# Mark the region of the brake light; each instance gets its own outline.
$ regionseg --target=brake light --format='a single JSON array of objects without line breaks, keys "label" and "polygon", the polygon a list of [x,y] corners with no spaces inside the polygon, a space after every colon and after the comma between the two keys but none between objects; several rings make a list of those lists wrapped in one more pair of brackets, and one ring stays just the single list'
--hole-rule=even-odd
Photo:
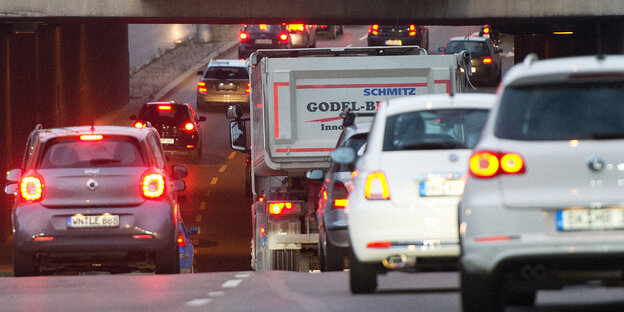
[{"label": "brake light", "polygon": [[295,31],[303,32],[304,30],[304,24],[288,24],[287,29],[292,32],[297,32]]},{"label": "brake light", "polygon": [[378,35],[379,31],[378,33],[379,25],[374,24],[376,25],[371,25],[369,29],[369,33],[370,32],[374,35]]},{"label": "brake light", "polygon": [[347,199],[335,199],[334,202],[334,208],[337,209],[344,209],[346,207],[347,203]]},{"label": "brake light", "polygon": [[409,36],[415,36],[416,34],[416,29],[415,25],[410,25],[409,28]]},{"label": "brake light", "polygon": [[80,140],[85,141],[98,141],[103,139],[103,136],[101,135],[92,134],[90,135],[82,135],[80,136]]},{"label": "brake light", "polygon": [[165,181],[163,175],[156,173],[152,173],[144,176],[142,180],[142,191],[144,196],[148,198],[158,198],[164,194],[165,186]]},{"label": "brake light", "polygon": [[484,26],[482,32],[483,30],[483,34],[488,34],[490,33],[490,29],[489,26],[485,25],[487,26]]},{"label": "brake light", "polygon": [[32,176],[27,176],[21,179],[20,186],[20,193],[22,198],[26,200],[33,201],[40,200],[43,196],[44,185],[42,180],[38,177]]},{"label": "brake light", "polygon": [[334,199],[334,208],[337,209],[343,209],[346,207],[347,203],[347,196],[348,194],[346,189],[343,183],[339,182],[335,182],[337,183],[334,183],[333,195]]},{"label": "brake light", "polygon": [[376,172],[373,172],[368,175],[365,185],[365,198],[369,200],[389,200],[390,196],[386,178],[384,173],[380,171]]},{"label": "brake light", "polygon": [[158,108],[158,110],[167,111],[169,111],[173,108],[169,105],[159,105]]},{"label": "brake light", "polygon": [[473,176],[481,178],[488,178],[496,176],[498,174],[517,174],[525,172],[525,168],[523,159],[521,155],[514,153],[506,153],[486,151],[481,151],[473,154],[469,161],[469,171]]},{"label": "brake light", "polygon": [[511,236],[491,236],[487,237],[479,237],[475,238],[475,242],[494,242],[507,241],[511,240]]},{"label": "brake light", "polygon": [[142,128],[146,126],[142,123],[138,121],[138,123],[137,121],[134,125],[135,128]]},{"label": "brake light", "polygon": [[189,122],[188,122],[184,125],[184,129],[188,131],[190,131],[194,130],[194,126],[193,123]]},{"label": "brake light", "polygon": [[206,85],[206,83],[202,81],[199,81],[198,84],[198,92],[202,94],[206,94],[207,90]]},{"label": "brake light", "polygon": [[240,36],[241,41],[245,41],[248,37],[247,33],[243,32],[242,33],[241,31]]},{"label": "brake light", "polygon": [[492,64],[493,61],[492,58],[488,57],[485,57],[483,60],[483,64]]},{"label": "brake light", "polygon": [[384,241],[380,242],[370,242],[367,244],[367,248],[388,248],[392,246],[391,242],[387,241]]},{"label": "brake light", "polygon": [[35,241],[42,242],[53,241],[54,239],[54,237],[52,236],[39,236],[32,239]]},{"label": "brake light", "polygon": [[288,39],[288,35],[284,33],[280,34],[280,37],[279,37],[281,41],[287,41]]},{"label": "brake light", "polygon": [[250,83],[247,83],[247,87],[245,91],[246,94],[249,94],[250,92]]},{"label": "brake light", "polygon": [[186,239],[183,234],[184,233],[178,233],[178,235],[177,242],[179,247],[183,247],[186,246]]},{"label": "brake light", "polygon": [[273,203],[269,203],[269,213],[272,215],[278,215],[287,213],[295,211],[295,206],[293,203],[289,202],[271,202]]}]

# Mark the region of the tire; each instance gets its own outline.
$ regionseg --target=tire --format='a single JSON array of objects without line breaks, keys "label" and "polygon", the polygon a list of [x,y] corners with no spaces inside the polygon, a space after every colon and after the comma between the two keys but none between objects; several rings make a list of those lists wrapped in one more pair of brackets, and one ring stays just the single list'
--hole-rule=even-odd
[{"label": "tire", "polygon": [[471,274],[461,268],[460,277],[460,289],[463,312],[503,312],[504,306],[502,298],[502,291],[500,286],[493,282],[491,276]]},{"label": "tire", "polygon": [[350,265],[350,289],[353,294],[366,294],[373,293],[377,287],[377,269],[375,264],[363,263],[358,261],[352,249],[349,255]]},{"label": "tire", "polygon": [[324,245],[323,250],[324,253],[321,255],[321,259],[323,259],[323,266],[321,267],[323,271],[342,271],[344,264],[344,254],[343,249],[339,247],[334,245],[331,242],[327,241],[322,245]]},{"label": "tire", "polygon": [[271,268],[272,270],[293,271],[299,271],[299,266],[300,250],[271,250],[272,258],[272,263]]},{"label": "tire", "polygon": [[179,251],[177,244],[174,243],[156,254],[155,261],[155,274],[175,274],[179,273],[180,269]]},{"label": "tire", "polygon": [[40,269],[35,260],[34,255],[24,252],[23,252],[14,246],[13,251],[13,273],[15,277],[34,276],[40,276]]}]

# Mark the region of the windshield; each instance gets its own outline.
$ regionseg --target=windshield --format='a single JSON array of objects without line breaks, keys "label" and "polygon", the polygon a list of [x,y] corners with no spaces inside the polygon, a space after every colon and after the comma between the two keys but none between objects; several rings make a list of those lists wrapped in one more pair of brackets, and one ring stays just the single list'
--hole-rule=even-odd
[{"label": "windshield", "polygon": [[510,87],[506,89],[502,96],[497,124],[495,126],[495,135],[501,138],[519,140],[556,140],[624,138],[624,106],[622,102],[624,95],[624,83],[616,83],[574,83],[543,85],[523,87]]},{"label": "windshield", "polygon": [[282,30],[282,26],[280,25],[259,24],[255,25],[247,25],[245,29],[247,32],[252,33],[278,33]]},{"label": "windshield", "polygon": [[130,167],[145,166],[145,162],[136,144],[125,139],[119,138],[104,138],[103,140],[95,141],[82,141],[75,139],[54,140],[47,143],[44,149],[44,154],[39,166],[39,169],[65,168],[106,167]]},{"label": "windshield", "polygon": [[182,125],[192,120],[191,116],[187,109],[179,106],[171,105],[171,109],[167,110],[163,110],[159,109],[156,105],[151,105],[142,108],[139,114],[138,119],[146,122],[148,121],[153,124]]},{"label": "windshield", "polygon": [[450,54],[459,52],[463,50],[467,50],[474,54],[488,54],[486,45],[484,42],[468,41],[450,41],[447,46],[445,53]]},{"label": "windshield", "polygon": [[473,148],[479,139],[488,114],[488,110],[482,109],[443,109],[440,110],[415,111],[389,116],[386,121],[383,151],[422,150],[449,149],[460,149]]}]

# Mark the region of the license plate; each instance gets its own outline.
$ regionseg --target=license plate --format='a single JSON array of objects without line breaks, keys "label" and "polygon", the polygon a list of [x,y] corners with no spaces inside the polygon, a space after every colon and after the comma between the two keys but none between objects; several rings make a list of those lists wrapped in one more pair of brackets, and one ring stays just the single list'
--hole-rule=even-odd
[{"label": "license plate", "polygon": [[256,39],[255,42],[257,44],[270,44],[268,45],[272,44],[272,39]]},{"label": "license plate", "polygon": [[393,45],[398,46],[402,45],[402,40],[386,40],[385,43],[387,45]]},{"label": "license plate", "polygon": [[464,186],[464,180],[458,179],[433,179],[429,180],[420,182],[419,192],[421,197],[436,196],[460,196],[463,194]]},{"label": "license plate", "polygon": [[112,227],[119,227],[119,215],[104,214],[102,215],[76,215],[68,217],[67,222],[67,228],[89,228]]},{"label": "license plate", "polygon": [[160,140],[162,145],[163,144],[172,144],[174,143],[174,139],[170,138],[162,138]]},{"label": "license plate", "polygon": [[556,211],[556,228],[560,231],[580,231],[603,230],[617,230],[624,229],[624,209],[569,209],[569,210]]}]

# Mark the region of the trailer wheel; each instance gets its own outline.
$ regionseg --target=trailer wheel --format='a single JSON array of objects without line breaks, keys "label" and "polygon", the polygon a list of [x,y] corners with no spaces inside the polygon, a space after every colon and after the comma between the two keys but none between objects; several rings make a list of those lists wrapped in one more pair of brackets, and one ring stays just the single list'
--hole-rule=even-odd
[{"label": "trailer wheel", "polygon": [[272,250],[272,269],[275,270],[294,271],[298,271],[299,269],[300,250]]}]

